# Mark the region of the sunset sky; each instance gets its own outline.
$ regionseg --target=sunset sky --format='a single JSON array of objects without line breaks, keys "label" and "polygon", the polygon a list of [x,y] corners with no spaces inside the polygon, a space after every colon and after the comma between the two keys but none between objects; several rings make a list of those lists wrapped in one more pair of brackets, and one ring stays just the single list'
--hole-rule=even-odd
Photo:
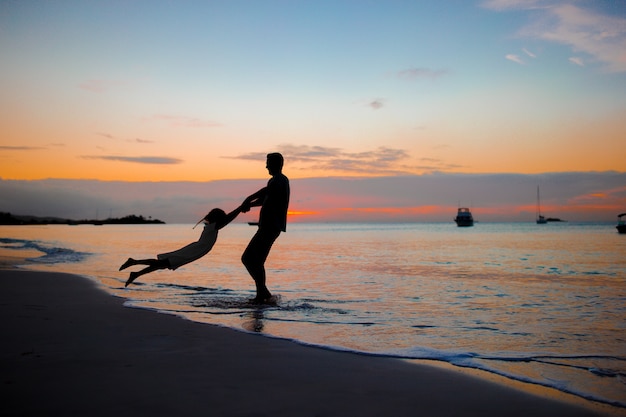
[{"label": "sunset sky", "polygon": [[[524,175],[523,198],[532,208],[537,185],[541,185],[547,204],[559,210],[593,194],[600,199],[585,206],[590,213],[602,206],[602,218],[626,210],[626,191],[624,150],[626,134],[626,1],[487,0],[483,1],[237,1],[4,1],[0,3],[0,190],[31,192],[48,179],[96,180],[110,187],[127,183],[162,182],[158,198],[182,198],[174,189],[184,183],[259,180],[240,192],[243,198],[268,179],[263,160],[266,152],[279,151],[286,157],[285,173],[303,187],[293,200],[292,211],[308,212],[305,195],[313,195],[310,179],[353,178],[369,182],[370,201],[351,200],[350,187],[343,192],[344,201],[331,204],[333,210],[358,208],[407,214],[471,204],[480,210],[482,197],[455,189],[436,203],[382,197],[374,179],[383,177],[425,179],[433,175],[500,178],[504,174]],[[597,186],[576,190],[559,202],[550,200],[551,184],[539,184],[551,173],[597,173],[618,174],[618,181],[597,180]],[[522,212],[521,202],[502,201],[501,210]],[[176,221],[192,220],[196,209],[183,216],[169,215]],[[28,207],[12,205],[13,210],[28,211]]]}]

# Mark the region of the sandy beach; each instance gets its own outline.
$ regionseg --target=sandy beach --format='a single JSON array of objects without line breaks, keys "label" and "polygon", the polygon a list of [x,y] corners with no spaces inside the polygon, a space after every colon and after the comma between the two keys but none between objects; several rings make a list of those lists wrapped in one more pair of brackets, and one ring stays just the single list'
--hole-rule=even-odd
[{"label": "sandy beach", "polygon": [[0,307],[3,316],[1,345],[3,397],[2,415],[177,416],[478,416],[578,416],[609,415],[610,411],[594,410],[572,403],[536,395],[459,372],[428,365],[415,365],[400,360],[331,351],[190,321],[173,316],[123,306],[123,300],[107,294],[86,278],[74,275],[7,269],[0,269]]}]

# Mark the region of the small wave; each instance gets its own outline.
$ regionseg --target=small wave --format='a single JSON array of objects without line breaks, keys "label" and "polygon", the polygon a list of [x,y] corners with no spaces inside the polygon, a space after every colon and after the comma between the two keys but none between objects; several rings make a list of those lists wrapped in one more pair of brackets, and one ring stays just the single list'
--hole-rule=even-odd
[{"label": "small wave", "polygon": [[235,312],[241,311],[258,309],[259,307],[253,304],[247,299],[236,297],[211,297],[210,299],[204,300],[193,300],[191,305],[196,308],[209,309],[211,314],[218,314],[222,313],[214,310],[226,310],[230,313],[233,312],[228,310],[235,310]]},{"label": "small wave", "polygon": [[621,379],[622,378],[626,377],[626,373],[610,369],[594,368],[589,368],[588,370],[592,373],[598,376],[603,377],[616,377]]},{"label": "small wave", "polygon": [[188,285],[177,283],[161,283],[163,282],[153,284],[154,287],[159,288],[173,290],[180,290],[189,292],[193,295],[202,295],[229,294],[233,293],[232,289],[211,287],[195,286]]},{"label": "small wave", "polygon": [[357,304],[370,303],[376,300],[374,299],[363,298],[361,299],[352,299],[348,300],[344,299],[326,299],[310,298],[304,297],[299,300],[304,303],[325,304],[338,304],[342,305],[349,304]]},{"label": "small wave", "polygon": [[548,387],[589,400],[610,405],[621,408],[626,408],[626,402],[618,400],[606,398],[600,395],[578,390],[560,382],[549,378],[540,379],[507,371],[498,366],[498,362],[505,363],[514,363],[519,362],[560,367],[586,372],[601,378],[616,378],[621,381],[626,377],[625,372],[608,367],[600,367],[584,365],[592,360],[596,360],[612,362],[626,362],[626,357],[622,357],[598,355],[529,355],[525,353],[502,355],[488,355],[465,351],[445,350],[423,347],[414,347],[409,349],[388,351],[380,354],[403,359],[431,360],[445,362],[456,366],[475,369],[484,371],[522,382]]},{"label": "small wave", "polygon": [[0,242],[3,248],[6,248],[20,250],[36,250],[43,253],[44,255],[37,257],[27,258],[26,260],[29,262],[44,264],[75,263],[81,262],[91,255],[90,253],[75,251],[68,248],[50,246],[50,243],[28,240],[5,238],[0,238]]}]

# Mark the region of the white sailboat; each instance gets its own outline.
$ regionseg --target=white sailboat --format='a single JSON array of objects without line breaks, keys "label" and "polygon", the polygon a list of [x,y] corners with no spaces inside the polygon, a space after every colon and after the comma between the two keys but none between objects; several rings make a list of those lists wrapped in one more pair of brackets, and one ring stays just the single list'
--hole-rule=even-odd
[{"label": "white sailboat", "polygon": [[547,222],[546,218],[542,215],[541,216],[540,196],[539,186],[537,186],[537,197],[536,218],[536,223],[539,224],[546,224]]}]

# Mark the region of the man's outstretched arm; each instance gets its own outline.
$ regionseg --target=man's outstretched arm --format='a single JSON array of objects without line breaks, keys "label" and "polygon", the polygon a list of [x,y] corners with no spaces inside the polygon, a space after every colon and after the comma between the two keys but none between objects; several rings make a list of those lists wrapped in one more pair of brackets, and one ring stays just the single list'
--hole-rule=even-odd
[{"label": "man's outstretched arm", "polygon": [[247,197],[242,205],[244,208],[243,212],[248,211],[250,207],[261,206],[267,192],[267,187],[265,187],[251,195]]}]

